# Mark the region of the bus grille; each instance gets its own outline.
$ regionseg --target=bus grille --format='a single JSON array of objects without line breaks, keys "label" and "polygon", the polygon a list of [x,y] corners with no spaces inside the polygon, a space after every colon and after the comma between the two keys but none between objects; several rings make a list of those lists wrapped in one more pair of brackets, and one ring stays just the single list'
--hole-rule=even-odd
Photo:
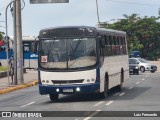
[{"label": "bus grille", "polygon": [[78,80],[51,80],[53,84],[68,84],[73,83],[71,84],[78,83],[83,83],[84,79],[80,79]]}]

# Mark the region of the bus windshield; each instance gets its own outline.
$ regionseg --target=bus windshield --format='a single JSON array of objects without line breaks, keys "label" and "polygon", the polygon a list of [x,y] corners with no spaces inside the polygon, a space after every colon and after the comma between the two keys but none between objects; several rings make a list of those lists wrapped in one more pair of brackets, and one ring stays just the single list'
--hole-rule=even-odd
[{"label": "bus windshield", "polygon": [[80,68],[89,67],[95,65],[97,61],[96,46],[96,39],[94,38],[89,37],[81,38],[83,37],[78,38],[64,38],[44,39],[40,40],[40,54],[39,52],[40,60],[40,67],[44,68],[45,69],[76,69]]}]

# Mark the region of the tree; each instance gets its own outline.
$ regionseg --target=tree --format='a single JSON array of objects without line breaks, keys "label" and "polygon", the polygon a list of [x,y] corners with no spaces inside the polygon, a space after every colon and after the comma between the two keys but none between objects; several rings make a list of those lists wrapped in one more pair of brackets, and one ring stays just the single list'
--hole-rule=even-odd
[{"label": "tree", "polygon": [[0,30],[0,40],[2,40],[4,32],[1,32]]},{"label": "tree", "polygon": [[137,14],[133,14],[129,16],[129,15],[124,14],[123,16],[124,18],[119,20],[116,22],[112,24],[108,24],[102,23],[104,24],[100,25],[106,28],[114,29],[124,31],[127,33],[128,45],[128,47],[129,51],[136,50],[138,50],[142,52],[142,56],[149,59],[155,59],[160,58],[160,23],[158,22],[159,18],[159,16],[157,17],[154,16],[148,17],[147,16],[141,17]]}]

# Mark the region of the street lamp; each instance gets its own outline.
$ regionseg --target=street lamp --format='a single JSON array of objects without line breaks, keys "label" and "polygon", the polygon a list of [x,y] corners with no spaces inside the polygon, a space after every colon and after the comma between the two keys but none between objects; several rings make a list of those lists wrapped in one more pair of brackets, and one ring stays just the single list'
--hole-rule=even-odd
[{"label": "street lamp", "polygon": [[7,72],[8,82],[9,87],[10,85],[9,72],[9,62],[8,64],[9,60],[8,58],[9,56],[8,45],[9,43],[8,30],[7,15],[7,11],[9,6],[14,2],[16,2],[14,0],[10,2],[7,6],[5,12],[5,21],[6,35],[5,39],[6,43],[6,50],[7,64],[7,68],[8,68]]}]

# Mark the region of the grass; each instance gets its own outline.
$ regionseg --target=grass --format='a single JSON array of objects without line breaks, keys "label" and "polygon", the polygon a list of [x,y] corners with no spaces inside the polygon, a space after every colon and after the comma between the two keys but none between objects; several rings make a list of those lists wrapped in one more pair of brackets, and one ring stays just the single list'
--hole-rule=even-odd
[{"label": "grass", "polygon": [[0,71],[6,71],[7,69],[7,67],[0,67]]}]

